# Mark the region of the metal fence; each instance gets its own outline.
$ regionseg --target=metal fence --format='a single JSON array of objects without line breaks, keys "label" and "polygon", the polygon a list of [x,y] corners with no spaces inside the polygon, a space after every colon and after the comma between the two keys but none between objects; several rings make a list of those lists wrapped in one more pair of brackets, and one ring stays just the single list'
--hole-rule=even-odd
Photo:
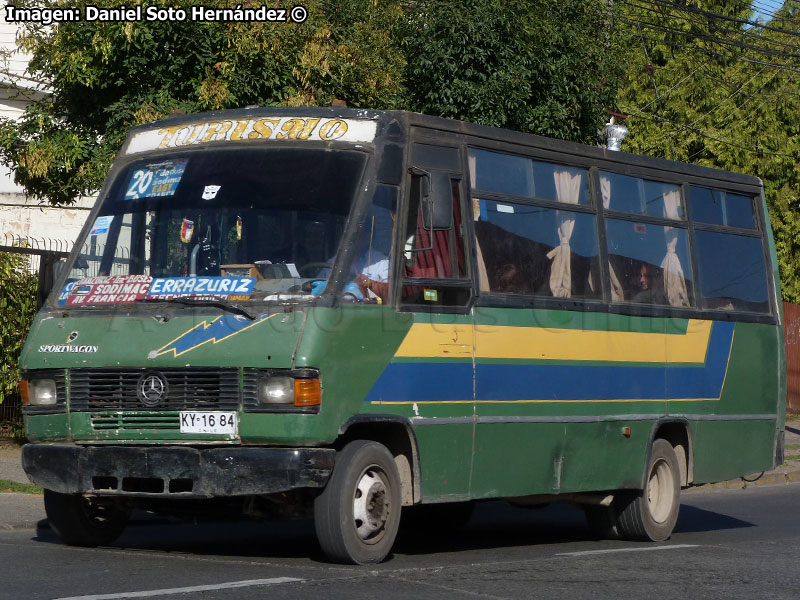
[{"label": "metal fence", "polygon": [[[55,275],[55,265],[60,258],[67,256],[73,243],[65,240],[42,238],[5,233],[0,238],[0,252],[13,253],[22,256],[21,267],[27,273],[37,276],[37,306],[41,305],[47,292],[52,286],[52,282]],[[22,422],[22,416],[19,396],[13,396],[0,403],[0,435],[10,433],[14,426],[19,426]]]}]

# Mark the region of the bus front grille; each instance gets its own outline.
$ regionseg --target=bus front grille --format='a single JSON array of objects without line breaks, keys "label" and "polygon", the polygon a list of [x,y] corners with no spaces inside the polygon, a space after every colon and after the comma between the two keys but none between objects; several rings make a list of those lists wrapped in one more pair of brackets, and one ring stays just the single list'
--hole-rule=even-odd
[{"label": "bus front grille", "polygon": [[144,430],[158,431],[175,430],[180,430],[179,415],[174,415],[158,413],[140,414],[118,413],[116,414],[94,414],[90,415],[91,426],[96,431],[114,431],[125,430],[129,431]]},{"label": "bus front grille", "polygon": [[[240,382],[238,369],[189,368],[151,369],[121,369],[89,368],[85,369],[70,369],[69,374],[69,398],[71,411],[119,410],[140,411],[168,411],[206,409],[219,410],[237,410],[240,404]],[[145,377],[157,375],[163,383],[163,394],[156,401],[144,402],[140,389]]]}]

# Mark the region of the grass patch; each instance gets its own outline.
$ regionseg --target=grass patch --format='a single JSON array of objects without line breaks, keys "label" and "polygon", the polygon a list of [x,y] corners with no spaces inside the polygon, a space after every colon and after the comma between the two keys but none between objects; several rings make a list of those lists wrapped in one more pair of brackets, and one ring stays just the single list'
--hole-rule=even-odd
[{"label": "grass patch", "polygon": [[13,482],[9,480],[0,479],[0,493],[7,493],[12,492],[16,493],[39,494],[43,494],[43,487],[34,484]]}]

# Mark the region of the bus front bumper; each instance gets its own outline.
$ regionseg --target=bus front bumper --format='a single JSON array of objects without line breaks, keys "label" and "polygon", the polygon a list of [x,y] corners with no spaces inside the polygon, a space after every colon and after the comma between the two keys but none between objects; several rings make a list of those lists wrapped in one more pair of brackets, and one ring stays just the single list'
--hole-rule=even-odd
[{"label": "bus front bumper", "polygon": [[27,444],[22,448],[22,465],[30,480],[47,489],[62,493],[86,493],[104,495],[207,498],[269,494],[299,488],[323,488],[333,469],[335,450],[326,448],[279,448],[235,447],[225,448],[98,446]]}]

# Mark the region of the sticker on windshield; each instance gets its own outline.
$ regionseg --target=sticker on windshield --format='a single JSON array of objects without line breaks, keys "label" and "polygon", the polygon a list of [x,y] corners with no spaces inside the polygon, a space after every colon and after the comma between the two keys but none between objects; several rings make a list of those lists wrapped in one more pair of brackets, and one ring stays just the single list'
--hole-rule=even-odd
[{"label": "sticker on windshield", "polygon": [[176,277],[172,278],[158,278],[154,279],[147,293],[148,298],[156,297],[162,299],[182,296],[223,298],[240,300],[249,298],[253,290],[255,278],[249,277]]},{"label": "sticker on windshield", "polygon": [[202,197],[205,200],[210,200],[216,198],[217,195],[222,186],[219,185],[206,185],[203,192]]},{"label": "sticker on windshield", "polygon": [[97,217],[93,226],[90,232],[90,235],[103,235],[107,234],[114,217],[113,214],[109,216],[103,216]]},{"label": "sticker on windshield", "polygon": [[123,275],[121,276],[100,276],[81,279],[75,282],[69,291],[64,290],[68,295],[65,303],[70,306],[96,304],[109,304],[132,303],[144,299],[153,278],[147,275]]},{"label": "sticker on windshield", "polygon": [[68,298],[74,287],[76,281],[69,281],[64,287],[58,298],[57,303],[60,307],[66,305]]},{"label": "sticker on windshield", "polygon": [[124,198],[130,200],[148,197],[162,197],[174,195],[185,170],[188,160],[182,159],[149,165],[142,169],[135,170],[132,174],[127,186]]}]

